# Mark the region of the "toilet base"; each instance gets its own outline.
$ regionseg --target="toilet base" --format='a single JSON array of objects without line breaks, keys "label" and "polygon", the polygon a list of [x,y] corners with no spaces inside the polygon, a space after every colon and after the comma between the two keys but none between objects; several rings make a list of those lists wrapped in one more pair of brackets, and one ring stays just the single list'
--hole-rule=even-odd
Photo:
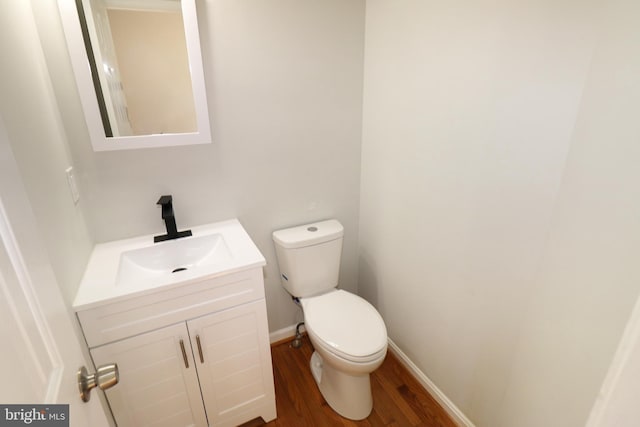
[{"label": "toilet base", "polygon": [[315,350],[311,357],[310,364],[311,371],[315,381],[319,385],[321,381],[322,372],[323,366],[323,361],[320,355]]},{"label": "toilet base", "polygon": [[322,395],[333,410],[343,417],[354,420],[361,420],[369,416],[373,408],[373,404],[370,381],[370,374],[358,375],[351,375],[337,370],[323,361],[319,353],[315,350],[310,361],[310,366],[312,374],[317,384]]}]

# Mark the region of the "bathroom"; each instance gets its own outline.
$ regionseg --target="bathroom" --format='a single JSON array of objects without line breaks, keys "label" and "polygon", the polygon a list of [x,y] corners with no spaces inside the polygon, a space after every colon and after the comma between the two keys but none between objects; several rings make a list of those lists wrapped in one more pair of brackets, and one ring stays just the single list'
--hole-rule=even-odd
[{"label": "bathroom", "polygon": [[[16,162],[65,303],[70,307],[92,248],[97,243],[163,231],[156,200],[160,194],[173,194],[178,227],[238,218],[267,260],[264,275],[269,327],[274,339],[286,336],[302,315],[281,286],[271,233],[276,229],[336,217],[345,228],[340,286],[369,300],[384,318],[390,339],[472,424],[479,427],[585,426],[640,293],[640,268],[636,260],[640,238],[639,100],[640,5],[630,1],[465,1],[453,3],[364,0],[293,1],[197,0],[198,16],[212,143],[193,146],[95,152],[90,143],[55,0],[9,0],[0,5],[0,111]],[[78,205],[72,201],[64,171],[73,165],[80,195]]]}]

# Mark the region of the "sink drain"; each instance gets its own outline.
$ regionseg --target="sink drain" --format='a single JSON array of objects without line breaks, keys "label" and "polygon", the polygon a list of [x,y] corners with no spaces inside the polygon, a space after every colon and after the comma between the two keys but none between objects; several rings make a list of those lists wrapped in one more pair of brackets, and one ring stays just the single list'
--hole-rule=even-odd
[{"label": "sink drain", "polygon": [[181,268],[177,268],[172,271],[172,273],[174,273],[187,270],[187,268],[185,267],[179,267]]}]

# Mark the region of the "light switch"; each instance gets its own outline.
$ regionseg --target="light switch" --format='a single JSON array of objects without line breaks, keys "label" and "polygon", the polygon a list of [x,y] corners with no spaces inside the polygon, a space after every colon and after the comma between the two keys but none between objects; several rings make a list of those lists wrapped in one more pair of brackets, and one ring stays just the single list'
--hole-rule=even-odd
[{"label": "light switch", "polygon": [[78,204],[80,196],[76,182],[75,175],[73,168],[74,167],[69,167],[65,170],[67,177],[68,185],[71,192],[72,197],[74,204]]}]

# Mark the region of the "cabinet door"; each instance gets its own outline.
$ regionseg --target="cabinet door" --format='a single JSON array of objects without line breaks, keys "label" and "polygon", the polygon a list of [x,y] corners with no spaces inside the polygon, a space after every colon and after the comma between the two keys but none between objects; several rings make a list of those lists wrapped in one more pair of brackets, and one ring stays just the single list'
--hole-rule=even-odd
[{"label": "cabinet door", "polygon": [[266,314],[265,300],[261,300],[191,320],[187,323],[196,360],[203,398],[211,426],[234,426],[260,416],[266,421],[274,420],[276,413],[272,366]]},{"label": "cabinet door", "polygon": [[208,426],[202,400],[193,356],[185,323],[181,323],[92,349],[91,353],[96,365],[115,362],[119,365],[120,381],[116,386],[106,391],[107,398],[119,427],[163,426],[168,427],[191,426]]}]

